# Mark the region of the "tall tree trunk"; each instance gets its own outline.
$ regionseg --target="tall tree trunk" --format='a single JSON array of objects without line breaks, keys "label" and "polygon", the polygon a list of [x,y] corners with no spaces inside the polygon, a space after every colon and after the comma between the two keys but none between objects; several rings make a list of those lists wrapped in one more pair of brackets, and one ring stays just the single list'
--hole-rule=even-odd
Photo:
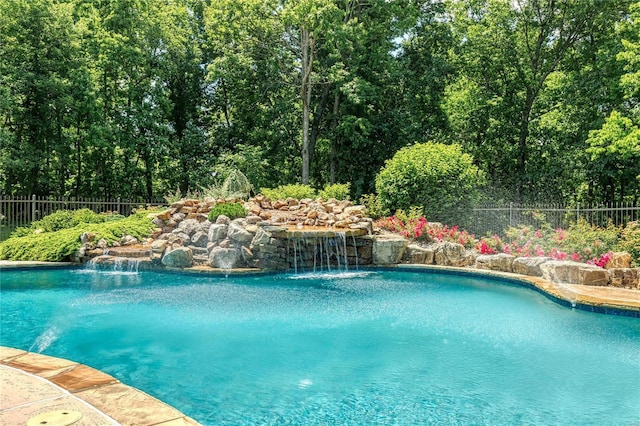
[{"label": "tall tree trunk", "polygon": [[79,112],[77,116],[76,137],[75,143],[76,157],[76,171],[75,196],[77,198],[79,198],[80,194],[81,181],[82,177],[82,165],[81,142],[81,118]]},{"label": "tall tree trunk", "polygon": [[523,182],[525,175],[525,171],[527,159],[527,142],[529,134],[529,125],[531,112],[535,98],[534,91],[527,87],[524,109],[521,118],[518,145],[518,157],[517,172],[519,176],[518,187],[518,196],[521,197],[523,193]]},{"label": "tall tree trunk", "polygon": [[319,137],[326,108],[330,90],[330,85],[326,84],[325,83],[320,100],[313,112],[313,119],[310,124],[309,149],[309,156],[310,168],[315,162],[315,155],[318,137]]},{"label": "tall tree trunk", "polygon": [[331,126],[333,131],[333,136],[331,139],[330,166],[330,184],[336,184],[337,162],[337,142],[338,144],[337,136],[335,130],[337,127],[338,121],[338,117],[340,101],[340,95],[337,89],[334,96],[334,100],[332,114],[332,122]]},{"label": "tall tree trunk", "polygon": [[308,29],[301,29],[301,40],[302,62],[301,70],[302,74],[301,89],[302,108],[303,112],[302,129],[302,184],[309,184],[310,159],[309,140],[310,109],[312,85],[311,76],[313,60],[313,38]]}]

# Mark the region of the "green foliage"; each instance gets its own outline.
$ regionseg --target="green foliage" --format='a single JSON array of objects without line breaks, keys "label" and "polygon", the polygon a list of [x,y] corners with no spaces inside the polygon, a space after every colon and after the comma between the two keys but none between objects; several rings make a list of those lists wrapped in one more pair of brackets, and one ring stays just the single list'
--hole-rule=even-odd
[{"label": "green foliage", "polygon": [[471,156],[464,153],[459,145],[448,145],[430,142],[418,144],[402,149],[396,153],[392,159],[388,160],[376,179],[376,187],[383,209],[392,210],[401,209],[405,210],[417,205],[422,207],[426,216],[431,220],[446,223],[463,223],[478,193],[478,188],[484,181],[484,175],[474,164]]},{"label": "green foliage", "polygon": [[332,198],[339,200],[349,200],[350,196],[350,183],[341,184],[338,183],[334,184],[329,184],[324,187],[319,193],[319,197],[325,200]]},{"label": "green foliage", "polygon": [[233,169],[222,185],[222,192],[227,196],[224,198],[238,198],[246,200],[249,196],[253,189],[252,186],[245,175],[237,169]]},{"label": "green foliage", "polygon": [[636,267],[640,267],[640,222],[636,221],[627,224],[627,226],[622,229],[620,233],[620,238],[616,247],[616,251],[625,251],[631,254],[634,263]]},{"label": "green foliage", "polygon": [[[412,2],[311,0],[287,2],[276,0],[159,1],[1,0],[0,9],[0,181],[4,194],[151,199],[176,188],[189,197],[207,193],[226,198],[221,181],[234,169],[240,170],[257,189],[300,181],[301,151],[308,155],[310,182],[351,182],[351,197],[373,192],[376,173],[397,150],[416,140],[437,139],[461,144],[507,201],[528,201],[535,197],[564,201],[575,194],[591,200],[633,198],[640,184],[631,179],[633,157],[626,154],[623,177],[615,162],[621,155],[598,155],[595,163],[586,151],[590,131],[602,128],[609,113],[618,111],[638,128],[638,65],[640,9],[637,1],[611,0],[522,1],[488,0]],[[308,149],[301,149],[304,134]]]},{"label": "green foliage", "polygon": [[564,234],[560,231],[556,230],[556,235],[550,240],[557,244],[558,248],[568,253],[576,253],[580,254],[583,260],[590,260],[606,253],[616,246],[620,230],[611,223],[605,227],[599,227],[590,224],[582,218],[577,222],[571,223]]},{"label": "green foliage", "polygon": [[293,198],[299,200],[307,198],[316,198],[317,195],[315,190],[310,185],[296,184],[292,184],[288,185],[281,185],[275,188],[270,189],[268,188],[261,188],[261,193],[272,200],[283,200],[289,198]]},{"label": "green foliage", "polygon": [[450,22],[455,42],[449,58],[459,72],[451,80],[444,103],[451,127],[448,139],[462,144],[474,157],[480,167],[486,171],[493,187],[507,188],[518,201],[543,197],[548,201],[562,201],[575,194],[576,188],[585,177],[581,167],[585,140],[589,131],[599,126],[607,113],[622,101],[617,81],[621,66],[614,59],[621,46],[615,28],[627,20],[630,2],[613,0],[605,1],[581,0],[512,2],[501,0],[449,1]]},{"label": "green foliage", "polygon": [[208,216],[209,221],[214,222],[217,220],[218,216],[223,215],[228,217],[233,220],[239,218],[246,217],[247,211],[242,204],[238,203],[217,203],[211,210]]},{"label": "green foliage", "polygon": [[11,236],[22,236],[30,234],[36,231],[41,232],[54,232],[63,229],[73,228],[79,224],[92,223],[101,223],[109,220],[109,216],[96,213],[89,209],[86,208],[77,210],[59,210],[51,214],[46,216],[40,220],[34,222],[28,227],[17,228]]},{"label": "green foliage", "polygon": [[394,216],[400,220],[404,222],[408,222],[420,219],[423,215],[423,208],[419,206],[411,206],[408,211],[408,212],[402,209],[398,209],[395,213]]},{"label": "green foliage", "polygon": [[228,199],[247,199],[252,191],[252,186],[245,175],[237,169],[233,169],[226,178],[221,186],[215,185],[204,187],[197,198],[210,198],[227,200]]},{"label": "green foliage", "polygon": [[131,235],[139,239],[148,237],[154,227],[147,215],[148,211],[140,211],[126,218],[116,216],[115,220],[105,221],[98,223],[80,223],[70,228],[64,228],[54,231],[41,232],[20,236],[13,236],[0,244],[0,259],[10,260],[51,261],[68,261],[81,246],[80,237],[84,231],[96,234],[97,239],[104,238],[107,243],[112,243],[120,240],[123,235]]},{"label": "green foliage", "polygon": [[246,176],[237,169],[233,169],[229,173],[222,185],[213,184],[194,191],[189,190],[183,195],[182,191],[178,188],[175,192],[171,191],[163,198],[170,204],[185,198],[202,200],[207,198],[228,200],[229,199],[248,199],[253,188]]},{"label": "green foliage", "polygon": [[390,213],[382,207],[379,197],[374,194],[364,194],[360,199],[360,203],[366,207],[367,215],[373,219],[377,219],[382,217]]},{"label": "green foliage", "polygon": [[198,197],[193,197],[194,194],[190,192],[187,192],[187,194],[183,195],[181,190],[178,188],[174,191],[170,191],[165,195],[163,197],[168,204],[172,204],[181,200],[185,198],[196,198]]},{"label": "green foliage", "polygon": [[[269,184],[269,171],[273,169],[274,165],[267,159],[263,148],[259,146],[254,146],[243,144],[238,144],[234,146],[232,151],[222,153],[213,169],[217,176],[226,177],[238,171],[243,173],[252,187],[260,187]],[[244,191],[248,193],[251,191]]]},{"label": "green foliage", "polygon": [[[617,111],[613,111],[600,129],[590,132],[586,142],[588,146],[586,152],[589,157],[588,168],[588,173],[602,190],[602,201],[606,202],[625,201],[625,196],[630,200],[638,199],[640,195],[640,127],[636,126],[630,118],[625,117]],[[620,194],[616,201],[615,194]]]},{"label": "green foliage", "polygon": [[599,258],[618,246],[620,229],[611,224],[603,228],[591,225],[582,218],[577,223],[571,223],[567,229],[553,229],[548,223],[543,221],[537,229],[531,226],[522,225],[515,227],[509,227],[505,232],[506,238],[502,239],[496,235],[482,239],[476,247],[481,254],[491,254],[497,252],[502,252],[522,257],[535,256],[547,256],[560,260],[570,260],[586,262]]}]

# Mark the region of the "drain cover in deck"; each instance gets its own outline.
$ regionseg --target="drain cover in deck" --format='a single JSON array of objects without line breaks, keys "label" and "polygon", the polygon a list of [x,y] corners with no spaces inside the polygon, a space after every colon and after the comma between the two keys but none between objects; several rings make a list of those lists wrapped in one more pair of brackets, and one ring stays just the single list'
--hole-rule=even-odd
[{"label": "drain cover in deck", "polygon": [[58,410],[40,414],[29,419],[26,426],[68,426],[78,421],[82,417],[82,413],[72,410]]}]

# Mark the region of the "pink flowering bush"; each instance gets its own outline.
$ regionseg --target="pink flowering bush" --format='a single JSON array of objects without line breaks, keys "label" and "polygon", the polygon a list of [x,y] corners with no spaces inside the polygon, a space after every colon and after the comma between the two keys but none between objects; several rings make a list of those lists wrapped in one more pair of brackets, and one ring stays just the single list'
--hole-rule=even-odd
[{"label": "pink flowering bush", "polygon": [[424,216],[416,214],[416,210],[412,209],[408,214],[402,210],[398,210],[395,215],[378,219],[375,223],[377,227],[392,232],[397,233],[405,237],[421,242],[452,242],[460,244],[468,248],[473,248],[476,244],[475,236],[463,230],[456,226],[451,227],[437,223],[429,223]]},{"label": "pink flowering bush", "polygon": [[603,254],[598,257],[591,260],[587,261],[588,264],[591,264],[604,268],[605,266],[613,256],[613,252],[609,250],[609,252]]},{"label": "pink flowering bush", "polygon": [[620,230],[612,225],[602,228],[591,225],[582,219],[576,223],[572,223],[568,229],[554,229],[547,223],[543,222],[538,229],[523,225],[508,228],[505,232],[506,237],[503,242],[497,235],[480,239],[475,248],[482,254],[489,254],[502,252],[520,257],[539,256],[546,256],[556,260],[571,260],[580,262],[589,259],[594,259],[593,264],[600,264],[596,260],[602,258],[611,248],[616,247]]},{"label": "pink flowering bush", "polygon": [[480,254],[492,254],[505,253],[519,257],[544,256],[557,260],[572,260],[578,262],[585,262],[602,267],[609,261],[614,250],[624,250],[631,253],[635,265],[640,265],[640,224],[633,222],[623,229],[615,227],[611,224],[605,227],[598,227],[590,224],[583,219],[571,224],[567,229],[553,228],[541,218],[539,228],[523,225],[508,228],[502,238],[497,235],[487,236],[480,239],[456,226],[451,227],[437,223],[429,223],[417,208],[407,213],[399,209],[394,216],[382,218],[375,222],[378,227],[420,242],[452,242],[461,244],[467,248],[474,248]]}]

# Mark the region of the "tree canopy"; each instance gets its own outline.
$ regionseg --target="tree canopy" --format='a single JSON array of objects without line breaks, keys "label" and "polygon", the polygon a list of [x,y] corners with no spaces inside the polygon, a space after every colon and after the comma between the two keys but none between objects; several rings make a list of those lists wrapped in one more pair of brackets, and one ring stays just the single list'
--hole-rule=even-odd
[{"label": "tree canopy", "polygon": [[402,0],[0,0],[0,190],[5,194],[99,197],[154,198],[179,189],[184,193],[223,181],[233,168],[242,171],[256,188],[307,182],[319,189],[327,184],[351,182],[351,198],[375,191],[375,180],[387,160],[404,147],[427,141],[460,145],[486,177],[485,197],[514,201],[637,202],[640,195],[640,83],[640,2],[628,0],[474,0],[424,1]]}]

